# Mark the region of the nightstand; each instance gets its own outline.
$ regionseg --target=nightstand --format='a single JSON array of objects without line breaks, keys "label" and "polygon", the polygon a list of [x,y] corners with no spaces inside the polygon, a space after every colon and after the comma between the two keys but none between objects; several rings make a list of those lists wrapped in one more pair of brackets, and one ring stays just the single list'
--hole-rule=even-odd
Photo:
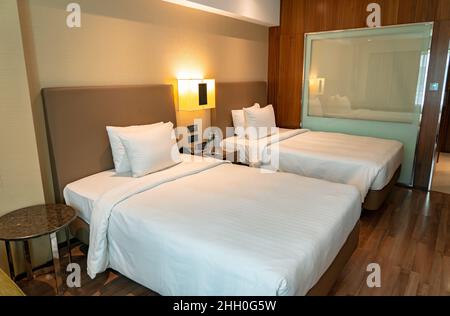
[{"label": "nightstand", "polygon": [[197,155],[201,156],[203,153],[205,146],[206,148],[207,142],[203,142],[201,143],[190,143],[189,146],[191,147],[184,147],[180,148],[180,153],[195,155]]},{"label": "nightstand", "polygon": [[239,161],[239,152],[237,151],[227,152],[223,150],[219,149],[218,150],[214,149],[210,150],[212,151],[206,151],[206,149],[203,153],[203,156],[212,157],[221,160],[226,160],[230,161],[235,164],[240,164]]},{"label": "nightstand", "polygon": [[180,153],[188,154],[205,157],[210,157],[221,160],[226,160],[230,161],[234,164],[241,164],[239,161],[239,153],[237,150],[235,151],[226,152],[220,148],[216,149],[215,147],[211,148],[208,147],[208,142],[204,142],[200,143],[193,144],[195,143],[190,144],[190,148],[183,147],[180,149]]},{"label": "nightstand", "polygon": [[50,240],[53,258],[55,278],[56,280],[56,294],[62,294],[64,285],[61,271],[59,250],[57,236],[56,232],[65,231],[69,256],[69,262],[72,262],[71,257],[71,253],[69,224],[76,219],[77,215],[76,211],[67,205],[57,204],[59,205],[40,205],[29,207],[14,211],[5,215],[0,218],[0,240],[5,242],[7,258],[10,270],[11,279],[15,280],[15,276],[13,260],[10,244],[12,242],[23,242],[27,275],[29,279],[33,279],[34,275],[32,268],[29,241],[35,238],[48,235]]}]

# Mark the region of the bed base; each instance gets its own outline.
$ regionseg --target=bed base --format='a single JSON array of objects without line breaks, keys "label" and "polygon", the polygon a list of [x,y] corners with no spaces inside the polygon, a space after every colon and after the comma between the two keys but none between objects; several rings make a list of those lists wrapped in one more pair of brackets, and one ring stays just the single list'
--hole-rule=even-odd
[{"label": "bed base", "polygon": [[379,210],[382,206],[389,195],[396,184],[400,176],[401,172],[401,165],[397,170],[392,178],[388,184],[381,190],[370,190],[364,201],[363,206],[363,210],[374,211]]},{"label": "bed base", "polygon": [[360,223],[358,222],[353,230],[348,237],[346,242],[336,257],[331,265],[316,284],[307,294],[307,296],[327,296],[330,292],[334,285],[338,279],[345,266],[358,246],[359,240],[360,227]]},{"label": "bed base", "polygon": [[89,225],[84,220],[79,217],[78,217],[69,225],[71,234],[81,242],[86,245],[89,245],[89,236],[90,232]]}]

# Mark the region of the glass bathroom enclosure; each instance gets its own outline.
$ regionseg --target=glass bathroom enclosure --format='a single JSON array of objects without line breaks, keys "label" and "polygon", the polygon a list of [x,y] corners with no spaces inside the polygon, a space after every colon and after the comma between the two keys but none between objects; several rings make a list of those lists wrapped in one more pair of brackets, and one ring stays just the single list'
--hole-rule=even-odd
[{"label": "glass bathroom enclosure", "polygon": [[397,140],[404,144],[404,158],[400,182],[408,185],[412,185],[414,160],[424,100],[430,53],[433,23],[422,23],[398,26],[305,34],[305,52],[302,127],[313,130],[335,132]]}]

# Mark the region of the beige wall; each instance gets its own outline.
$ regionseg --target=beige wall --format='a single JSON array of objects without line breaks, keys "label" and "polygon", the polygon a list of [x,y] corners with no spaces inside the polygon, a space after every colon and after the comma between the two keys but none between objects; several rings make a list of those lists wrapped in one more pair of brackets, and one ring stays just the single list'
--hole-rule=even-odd
[{"label": "beige wall", "polygon": [[[82,27],[71,29],[66,26],[66,18],[68,14],[65,10],[68,2],[64,0],[19,0],[22,5],[23,18],[22,22],[28,51],[33,51],[27,58],[29,68],[34,69],[32,76],[35,80],[31,82],[33,100],[39,147],[46,147],[45,132],[39,129],[43,124],[39,91],[43,87],[89,85],[172,83],[174,78],[213,78],[219,81],[236,81],[267,80],[268,42],[268,28],[237,20],[176,5],[159,0],[78,0],[82,12],[81,21]],[[210,126],[210,110],[194,112],[177,112],[178,125],[191,125],[196,117],[202,119],[204,128]],[[45,186],[51,188],[49,166],[47,153],[40,153]]]},{"label": "beige wall", "polygon": [[[20,26],[16,0],[1,0],[0,5],[0,129],[0,146],[1,150],[0,161],[0,215],[25,206],[42,203],[44,200],[33,121],[25,63],[20,32]],[[0,266],[7,271],[3,243],[1,245]]]},{"label": "beige wall", "polygon": [[[82,10],[82,28],[70,30],[66,25],[66,5],[71,1],[61,0],[18,0],[20,12],[20,22],[17,11],[16,0],[0,0],[0,11],[0,133],[1,158],[0,171],[0,214],[29,205],[52,200],[50,172],[40,91],[42,87],[63,86],[125,84],[148,84],[171,83],[174,78],[198,77],[213,78],[219,81],[236,81],[267,80],[268,28],[156,0],[78,0]],[[210,124],[210,111],[178,113],[178,124],[183,125],[191,124],[195,118],[203,118],[205,127]],[[33,257],[36,264],[48,257],[48,248],[45,240],[33,245]],[[2,267],[5,263],[4,256],[0,256]],[[20,34],[22,28],[23,44]]]},{"label": "beige wall", "polygon": [[[264,27],[156,0],[79,0],[82,12],[82,27],[78,29],[70,29],[65,25],[67,1],[53,0],[29,0],[39,79],[42,87],[57,86],[118,84],[136,84],[167,83],[178,77],[198,77],[213,78],[219,81],[267,80],[268,29]],[[193,113],[178,115],[182,123],[189,123]],[[202,117],[209,118],[208,114],[197,113]]]}]

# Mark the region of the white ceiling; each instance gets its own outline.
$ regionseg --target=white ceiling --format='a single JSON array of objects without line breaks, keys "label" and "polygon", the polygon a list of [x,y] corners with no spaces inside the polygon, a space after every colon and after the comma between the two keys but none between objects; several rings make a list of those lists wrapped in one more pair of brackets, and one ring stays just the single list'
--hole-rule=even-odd
[{"label": "white ceiling", "polygon": [[273,26],[279,26],[280,22],[280,0],[162,0],[164,1],[213,13],[223,15],[253,23],[270,27]]}]

